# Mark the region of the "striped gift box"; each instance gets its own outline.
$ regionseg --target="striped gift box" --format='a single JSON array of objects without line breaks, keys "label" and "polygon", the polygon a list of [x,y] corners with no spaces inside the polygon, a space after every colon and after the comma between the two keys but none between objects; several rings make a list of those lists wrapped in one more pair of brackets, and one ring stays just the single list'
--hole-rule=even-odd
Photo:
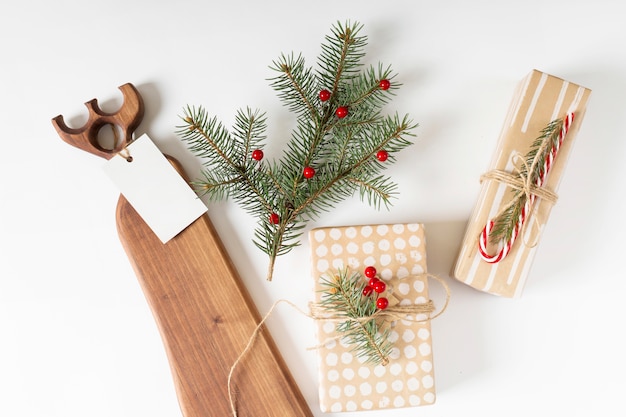
[{"label": "striped gift box", "polygon": [[[520,82],[508,112],[489,171],[496,170],[514,173],[519,167],[519,156],[523,159],[542,130],[552,121],[573,113],[575,117],[542,186],[551,191],[556,192],[576,136],[581,124],[591,90],[537,70],[533,70]],[[514,195],[509,185],[499,181],[483,181],[478,199],[470,218],[457,260],[452,273],[456,279],[481,291],[510,298],[521,296],[527,278],[543,231],[550,214],[552,204],[540,198],[536,198],[525,224],[506,257],[495,263],[485,262],[479,251],[479,237],[488,221],[493,218],[510,202]]]}]

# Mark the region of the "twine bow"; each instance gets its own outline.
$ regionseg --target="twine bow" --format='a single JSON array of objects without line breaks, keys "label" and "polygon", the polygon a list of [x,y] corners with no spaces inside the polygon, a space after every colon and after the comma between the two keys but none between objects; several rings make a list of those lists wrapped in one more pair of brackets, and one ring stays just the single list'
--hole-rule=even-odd
[{"label": "twine bow", "polygon": [[[556,193],[544,187],[537,186],[531,183],[529,176],[525,176],[520,170],[517,170],[517,175],[501,170],[492,170],[480,176],[481,182],[485,180],[493,180],[505,184],[509,187],[522,193],[528,198],[533,195],[549,202],[552,204],[556,204],[558,197]],[[498,212],[500,214],[523,196],[520,194]],[[520,157],[518,153],[517,157]]]}]

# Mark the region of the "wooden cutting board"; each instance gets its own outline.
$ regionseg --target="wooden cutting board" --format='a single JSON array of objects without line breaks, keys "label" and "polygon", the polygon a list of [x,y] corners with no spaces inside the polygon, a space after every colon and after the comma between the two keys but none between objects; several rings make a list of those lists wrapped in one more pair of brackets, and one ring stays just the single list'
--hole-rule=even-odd
[{"label": "wooden cutting board", "polygon": [[[116,218],[119,237],[134,269],[161,334],[172,372],[182,413],[186,417],[224,417],[232,414],[227,385],[230,369],[244,349],[261,318],[208,216],[203,215],[170,241],[163,244],[123,196],[119,197]],[[263,329],[256,340],[254,346],[240,362],[233,376],[233,391],[238,417],[313,416],[269,333]],[[86,103],[90,113],[89,121],[82,129],[67,128],[61,115],[53,119],[53,124],[63,140],[79,148],[108,159],[124,148],[143,115],[143,101],[134,86],[126,84],[119,87],[124,96],[124,104],[118,112],[109,114],[100,110],[95,99]],[[97,132],[105,124],[117,126],[125,134],[121,142],[109,151],[98,144]],[[182,175],[184,171],[174,159],[168,158]]]}]

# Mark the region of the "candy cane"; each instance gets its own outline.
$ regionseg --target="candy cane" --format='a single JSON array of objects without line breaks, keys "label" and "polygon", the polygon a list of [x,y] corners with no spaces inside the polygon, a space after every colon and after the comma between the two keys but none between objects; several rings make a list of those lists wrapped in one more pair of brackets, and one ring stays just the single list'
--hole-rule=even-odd
[{"label": "candy cane", "polygon": [[[513,230],[510,238],[500,249],[497,253],[493,255],[489,254],[487,248],[489,235],[494,225],[494,220],[490,219],[485,226],[482,231],[479,238],[479,252],[483,260],[489,263],[497,263],[507,256],[518,235],[535,200],[536,196],[532,192],[527,199],[521,211],[517,222]],[[574,113],[569,113],[564,119],[558,140],[552,147],[544,162],[544,165],[534,185],[537,187],[542,187],[564,138],[568,131],[574,118]]]}]

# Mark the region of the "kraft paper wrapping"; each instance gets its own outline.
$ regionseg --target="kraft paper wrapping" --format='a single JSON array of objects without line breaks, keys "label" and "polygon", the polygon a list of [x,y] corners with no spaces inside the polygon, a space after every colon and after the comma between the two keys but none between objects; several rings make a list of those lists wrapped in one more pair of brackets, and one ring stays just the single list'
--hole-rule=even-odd
[{"label": "kraft paper wrapping", "polygon": [[[321,411],[326,412],[387,409],[431,404],[435,402],[435,391],[430,322],[425,314],[418,314],[411,318],[424,321],[418,322],[401,320],[394,322],[389,338],[395,344],[387,366],[366,364],[364,359],[352,354],[352,346],[341,339],[335,340],[337,322],[320,320],[316,321],[318,340],[322,346],[318,349],[320,386],[319,391]],[[315,281],[315,302],[319,302],[322,295],[321,277],[325,274],[334,274],[338,269],[347,268],[362,273],[366,266],[373,265],[401,305],[425,303],[429,301],[424,230],[422,224],[395,224],[387,225],[317,228],[309,232],[312,255],[312,274]]]},{"label": "kraft paper wrapping", "polygon": [[[552,121],[563,117],[570,112],[574,112],[574,120],[560,148],[544,183],[546,189],[556,192],[576,136],[583,118],[591,90],[539,71],[534,70],[520,82],[504,123],[497,148],[491,163],[489,170],[503,170],[511,173],[515,172],[513,161],[515,155],[525,156],[535,139],[540,136],[540,132]],[[552,207],[550,203],[540,198],[536,198],[533,210],[507,256],[498,263],[490,264],[481,259],[478,249],[478,238],[488,219],[493,218],[505,204],[509,202],[513,194],[507,185],[491,180],[485,180],[482,184],[479,196],[469,221],[459,254],[452,275],[458,280],[479,290],[493,294],[511,298],[521,296],[522,291]]]}]

